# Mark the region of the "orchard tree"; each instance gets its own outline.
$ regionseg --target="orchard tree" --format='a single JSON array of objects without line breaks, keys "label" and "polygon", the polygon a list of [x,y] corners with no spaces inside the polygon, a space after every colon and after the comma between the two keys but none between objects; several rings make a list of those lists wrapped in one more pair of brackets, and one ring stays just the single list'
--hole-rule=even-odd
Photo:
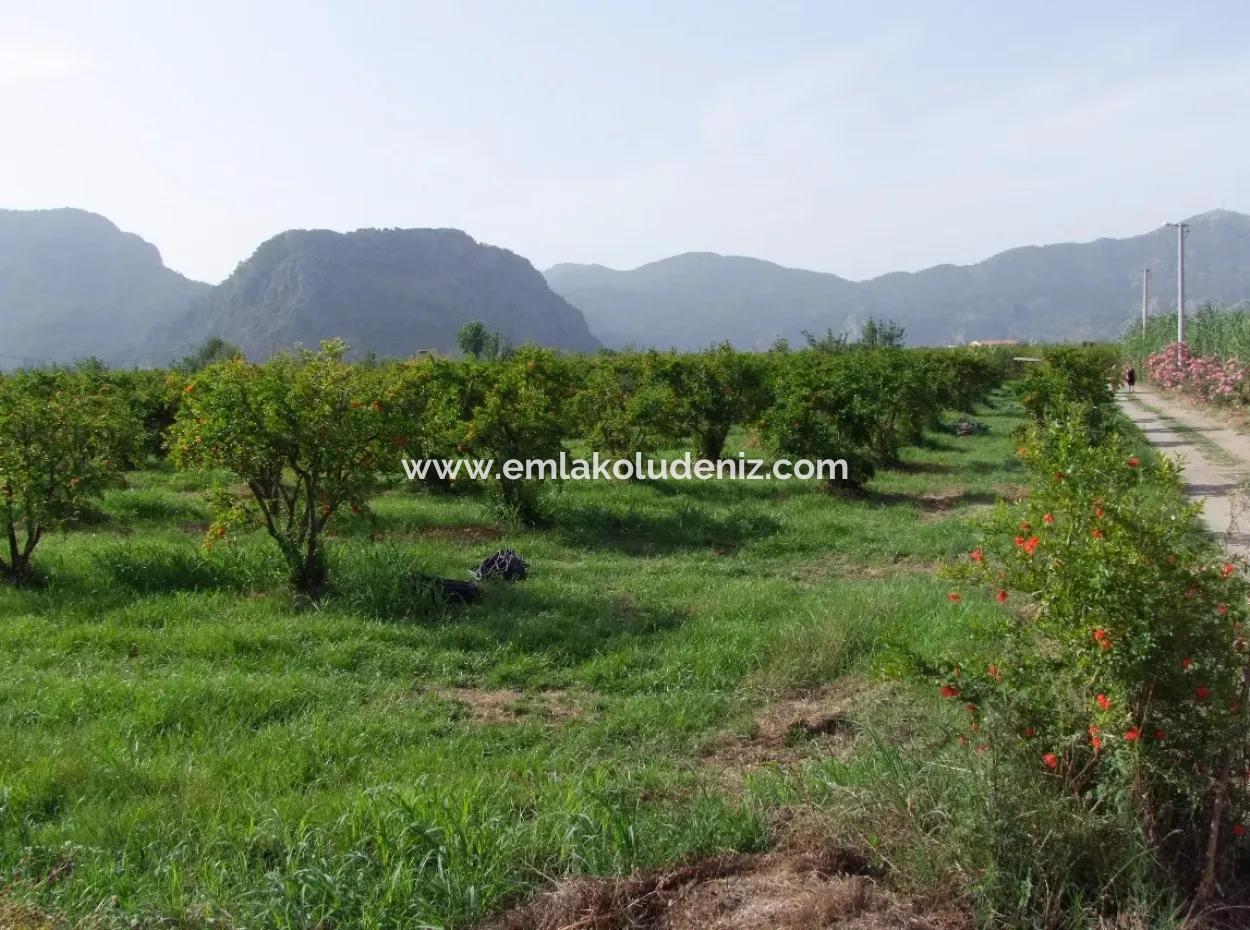
[{"label": "orchard tree", "polygon": [[674,356],[653,351],[642,354],[631,353],[602,355],[591,362],[576,397],[574,411],[592,449],[615,456],[628,456],[638,453],[646,454],[655,450],[664,442],[677,439],[682,435],[681,408],[673,380]]},{"label": "orchard tree", "polygon": [[[856,488],[871,478],[881,461],[882,431],[880,386],[874,383],[873,373],[865,363],[869,353],[833,353],[811,350],[782,357],[777,363],[774,401],[762,417],[765,438],[773,454],[791,459],[845,459],[848,466],[848,484]],[[831,480],[830,489],[838,488]]]},{"label": "orchard tree", "polygon": [[[401,459],[423,460],[450,459],[465,452],[466,423],[472,419],[471,398],[469,392],[468,373],[479,369],[475,362],[453,361],[435,356],[422,356],[397,365],[388,366],[384,374],[381,390],[384,407],[383,426],[378,443],[377,460],[385,469],[393,461],[397,474]],[[421,480],[426,487],[445,490],[453,486],[453,481],[432,469]]]},{"label": "orchard tree", "polygon": [[327,581],[323,539],[326,526],[343,507],[363,508],[375,478],[375,453],[384,430],[384,404],[380,396],[378,372],[344,362],[345,345],[340,341],[324,342],[320,352],[281,354],[263,364],[249,364],[240,357],[209,365],[188,382],[173,431],[172,457],[181,468],[226,468],[246,482],[252,503],[223,511],[209,533],[221,537],[231,522],[247,515],[258,520],[277,544],[289,568],[294,588],[315,598],[324,592]]},{"label": "orchard tree", "polygon": [[567,410],[574,391],[571,363],[551,351],[527,345],[498,363],[462,362],[464,391],[460,419],[453,429],[457,453],[495,459],[497,474],[490,486],[496,489],[509,516],[524,523],[537,520],[540,478],[508,477],[498,473],[506,460],[556,460],[571,429]]},{"label": "orchard tree", "polygon": [[122,464],[133,452],[140,431],[125,393],[96,371],[73,371],[39,371],[0,376],[0,529],[4,534],[8,556],[0,556],[0,581],[18,585],[35,579],[31,558],[47,532],[73,521],[104,489],[120,480]]},{"label": "orchard tree", "polygon": [[725,442],[733,426],[749,423],[760,415],[769,403],[768,364],[766,358],[756,354],[739,352],[726,342],[707,351],[674,357],[670,366],[670,383],[677,399],[679,420],[695,441],[699,458],[715,461],[722,456]]}]

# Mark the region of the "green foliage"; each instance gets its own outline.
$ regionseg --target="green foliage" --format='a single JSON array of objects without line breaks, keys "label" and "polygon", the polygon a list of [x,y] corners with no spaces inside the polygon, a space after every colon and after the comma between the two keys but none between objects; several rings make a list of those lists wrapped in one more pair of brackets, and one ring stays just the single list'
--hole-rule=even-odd
[{"label": "green foliage", "polygon": [[862,328],[859,343],[861,347],[869,349],[884,348],[901,348],[904,344],[906,331],[904,327],[893,320],[885,320],[879,321],[870,316]]},{"label": "green foliage", "polygon": [[902,448],[919,440],[924,430],[935,425],[942,409],[953,401],[965,406],[986,395],[999,378],[991,366],[972,362],[965,367],[957,363],[937,362],[929,354],[896,349],[880,349],[849,352],[812,351],[780,357],[775,364],[775,400],[763,417],[764,435],[773,453],[793,458],[841,458],[847,460],[851,486],[862,486],[881,466],[897,462]]},{"label": "green foliage", "polygon": [[1113,406],[1114,384],[1118,383],[1118,351],[1113,347],[1094,346],[1090,347],[1055,347],[1045,353],[1043,362],[1033,368],[1020,386],[1022,403],[1035,424],[1044,424],[1060,417],[1079,416],[1089,443],[1098,444],[1107,434],[1116,415]]},{"label": "green foliage", "polygon": [[676,355],[654,351],[644,353],[604,354],[585,364],[580,374],[583,382],[573,401],[573,412],[592,450],[619,457],[650,453],[684,433],[682,399],[678,396],[677,385],[681,376]]},{"label": "green foliage", "polygon": [[[1250,365],[1250,308],[1243,307],[1230,308],[1206,302],[1196,311],[1186,315],[1186,343],[1195,355],[1237,360]],[[1139,375],[1143,372],[1145,358],[1176,342],[1177,324],[1175,313],[1149,316],[1144,334],[1139,320],[1126,329],[1123,342],[1125,355],[1136,361]]]},{"label": "green foliage", "polygon": [[[556,459],[571,429],[566,411],[575,388],[569,363],[552,351],[526,345],[500,362],[464,362],[461,415],[452,428],[457,451],[480,459],[494,459],[498,473],[506,460]],[[542,479],[509,477],[499,473],[489,486],[498,496],[508,516],[525,524],[539,519],[539,489]]]},{"label": "green foliage", "polygon": [[693,436],[697,453],[701,459],[715,460],[721,457],[726,439],[732,428],[754,422],[771,401],[767,359],[756,354],[739,352],[726,343],[700,353],[673,356],[668,362],[666,372],[677,401],[678,431]]},{"label": "green foliage", "polygon": [[32,555],[47,532],[71,522],[109,486],[119,481],[123,462],[134,453],[139,430],[127,397],[99,369],[31,372],[0,376],[0,527],[7,545],[7,558],[0,556],[0,581],[25,582],[33,578]]},{"label": "green foliage", "polygon": [[227,361],[243,354],[242,348],[219,337],[214,336],[208,339],[195,351],[176,362],[173,367],[176,372],[183,375],[190,375],[195,374],[212,364]]},{"label": "green foliage", "polygon": [[[1201,899],[1231,870],[1250,809],[1243,773],[1250,771],[1246,687],[1247,586],[1241,564],[1228,560],[1200,529],[1196,507],[1184,502],[1177,466],[1143,456],[1140,438],[1111,412],[1099,358],[1068,355],[1031,382],[1050,394],[1030,408],[1046,414],[1029,426],[1019,454],[1033,474],[1029,493],[1019,505],[1001,508],[959,574],[988,587],[1005,607],[986,637],[1001,645],[997,655],[957,658],[941,677],[942,695],[966,703],[975,742],[1032,771],[1043,789],[1077,802],[1088,820],[1107,814],[1134,825],[1151,849],[1150,865],[1176,895],[1196,887]],[[1105,897],[1117,907],[1125,903],[1112,871],[1077,872],[1067,894]],[[1096,413],[1088,400],[1076,401],[1082,390],[1102,400]],[[1097,442],[1091,441],[1090,422],[1101,425]]]},{"label": "green foliage", "polygon": [[498,330],[489,330],[481,321],[475,320],[463,325],[456,334],[457,345],[466,356],[476,360],[496,360],[505,357],[513,351],[511,346]]},{"label": "green foliage", "polygon": [[209,531],[213,539],[224,536],[230,524],[245,517],[258,517],[281,551],[297,591],[316,596],[323,592],[327,578],[322,539],[326,525],[342,507],[363,508],[374,481],[374,457],[383,429],[383,409],[374,372],[343,362],[344,345],[327,342],[319,353],[281,354],[258,366],[237,357],[208,366],[188,382],[173,433],[172,458],[181,467],[227,469],[246,483],[253,505],[247,508],[240,499],[224,498],[219,509],[219,519]]}]

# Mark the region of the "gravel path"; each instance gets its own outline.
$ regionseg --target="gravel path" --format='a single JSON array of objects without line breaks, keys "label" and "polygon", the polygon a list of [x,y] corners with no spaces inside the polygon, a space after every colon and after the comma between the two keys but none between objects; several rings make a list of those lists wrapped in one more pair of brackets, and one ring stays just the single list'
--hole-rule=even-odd
[{"label": "gravel path", "polygon": [[1203,501],[1205,521],[1213,534],[1220,538],[1229,551],[1250,556],[1250,499],[1247,495],[1247,484],[1250,480],[1250,438],[1220,423],[1202,412],[1148,390],[1139,389],[1136,394],[1120,393],[1117,398],[1123,412],[1139,426],[1153,445],[1167,454],[1181,457],[1186,492],[1191,498]]}]

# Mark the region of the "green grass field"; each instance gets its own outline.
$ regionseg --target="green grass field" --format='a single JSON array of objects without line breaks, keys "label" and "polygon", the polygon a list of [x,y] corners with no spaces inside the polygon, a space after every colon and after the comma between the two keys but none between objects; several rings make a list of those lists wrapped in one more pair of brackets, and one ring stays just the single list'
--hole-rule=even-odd
[{"label": "green grass field", "polygon": [[[953,611],[935,567],[966,552],[977,536],[968,518],[1019,480],[1011,433],[1019,414],[1005,394],[977,416],[992,432],[964,439],[944,434],[906,453],[907,467],[879,474],[862,499],[842,500],[804,482],[569,484],[550,494],[548,527],[519,533],[494,524],[486,498],[391,491],[375,500],[372,512],[335,525],[331,565],[337,596],[317,608],[292,603],[276,548],[261,533],[204,552],[207,476],[158,470],[133,473],[89,525],[49,539],[37,554],[51,581],[43,590],[0,590],[0,855],[5,873],[19,877],[9,897],[99,926],[465,927],[568,873],[614,874],[721,851],[767,848],[784,813],[802,809],[887,866],[899,888],[921,888],[960,866],[931,854],[951,805],[981,803],[970,789],[932,788],[934,746],[918,744],[920,717],[930,738],[945,711],[912,684],[885,684],[901,650],[936,655],[957,644],[975,650],[979,595]],[[478,604],[432,617],[414,590],[414,572],[463,577],[478,560],[504,545],[516,548],[532,565],[528,582],[492,585]],[[856,736],[844,746],[798,734],[775,753],[750,747],[763,713],[814,689],[842,700]]]}]

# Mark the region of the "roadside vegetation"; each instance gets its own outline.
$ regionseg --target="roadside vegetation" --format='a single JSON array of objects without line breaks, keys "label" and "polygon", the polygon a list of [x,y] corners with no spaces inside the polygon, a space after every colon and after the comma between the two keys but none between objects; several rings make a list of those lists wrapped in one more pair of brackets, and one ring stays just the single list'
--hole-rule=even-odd
[{"label": "roadside vegetation", "polygon": [[[3,378],[0,391],[63,390],[93,377],[92,403],[66,404],[50,436],[85,436],[90,482],[71,485],[58,459],[0,459],[6,529],[21,530],[27,513],[48,513],[27,570],[0,593],[0,862],[7,901],[90,926],[443,927],[576,925],[586,914],[525,911],[528,896],[572,876],[618,877],[684,863],[722,877],[766,850],[801,842],[815,862],[874,879],[914,910],[973,925],[1067,927],[1118,916],[1152,927],[1215,914],[1236,890],[1246,819],[1243,571],[1204,542],[1169,464],[1155,459],[1111,406],[1105,351],[1057,350],[1017,388],[1009,358],[995,351],[905,350],[887,332],[876,348],[821,339],[799,352],[608,353],[579,359],[528,347],[390,364],[349,364],[340,345],[251,365],[219,346],[177,373],[56,371]],[[833,489],[819,482],[404,482],[400,456],[545,457],[559,450],[847,458],[853,481]],[[429,579],[456,576],[501,547],[519,550],[532,567],[525,583],[489,583],[472,607],[442,603]],[[26,435],[36,403],[0,408],[0,434]],[[601,927],[636,917],[616,885]]]}]

